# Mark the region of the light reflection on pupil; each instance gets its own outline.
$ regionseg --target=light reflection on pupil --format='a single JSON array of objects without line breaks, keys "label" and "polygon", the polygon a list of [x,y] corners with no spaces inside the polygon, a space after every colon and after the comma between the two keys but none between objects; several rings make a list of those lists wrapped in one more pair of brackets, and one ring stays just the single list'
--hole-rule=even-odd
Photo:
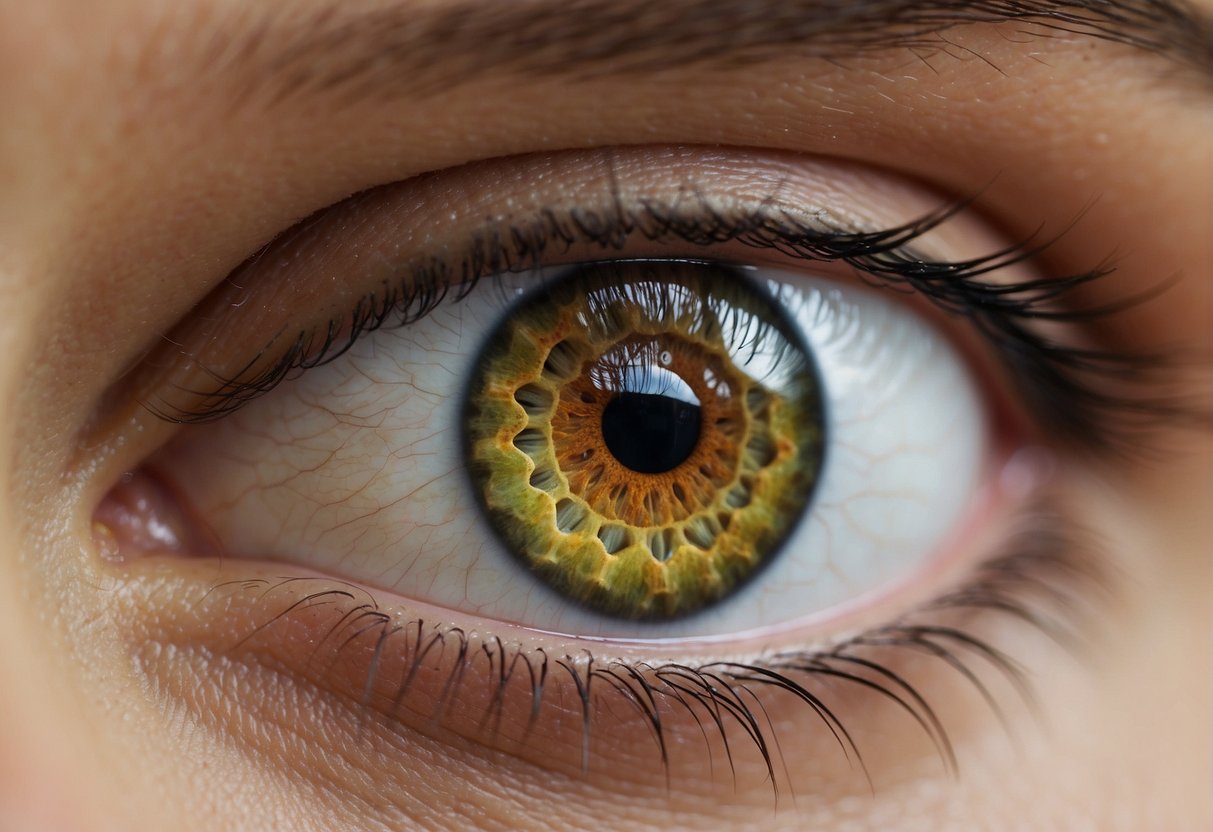
[{"label": "light reflection on pupil", "polygon": [[686,381],[666,367],[674,361],[672,354],[652,341],[637,347],[616,349],[603,356],[589,372],[596,387],[612,395],[602,412],[601,424],[602,438],[606,447],[621,464],[633,471],[646,474],[664,473],[677,467],[689,457],[698,444],[701,427],[701,403]]}]

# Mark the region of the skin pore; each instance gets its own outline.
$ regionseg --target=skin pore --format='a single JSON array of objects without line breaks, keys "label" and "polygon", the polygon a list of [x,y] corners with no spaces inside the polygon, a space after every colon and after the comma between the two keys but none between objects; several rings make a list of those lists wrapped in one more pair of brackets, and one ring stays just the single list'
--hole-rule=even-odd
[{"label": "skin pore", "polygon": [[[357,10],[319,0],[279,3],[54,0],[5,6],[0,48],[0,289],[7,315],[0,353],[0,689],[0,829],[772,828],[1181,830],[1209,826],[1210,436],[1207,428],[1213,265],[1210,3],[1027,3],[896,2],[503,4],[487,0],[380,0]],[[504,624],[331,567],[303,566],[282,553],[207,551],[213,540],[131,558],[129,541],[97,538],[92,518],[114,487],[152,458],[179,491],[190,483],[194,428],[158,419],[144,403],[172,387],[174,360],[205,353],[207,366],[243,366],[265,345],[260,334],[323,325],[358,297],[359,252],[344,236],[316,243],[303,220],[372,187],[398,188],[338,230],[385,228],[400,251],[453,254],[480,223],[561,204],[608,208],[619,195],[674,199],[691,182],[699,193],[760,202],[777,192],[866,227],[888,228],[969,198],[955,222],[922,241],[930,259],[961,261],[1037,236],[1056,241],[997,280],[1081,274],[1109,262],[1116,270],[1057,301],[1081,311],[1151,294],[1108,315],[1039,324],[1065,341],[1169,360],[1139,385],[1130,372],[1102,380],[1110,391],[1178,404],[1127,416],[1126,440],[1101,447],[1058,433],[1019,401],[1015,380],[970,326],[919,304],[981,374],[980,394],[1005,404],[1022,445],[1046,449],[1051,468],[1044,499],[1076,529],[1067,569],[1044,565],[1025,605],[1073,625],[1074,644],[986,613],[943,615],[1022,666],[1030,696],[986,664],[979,687],[923,658],[871,653],[907,677],[944,725],[956,771],[919,725],[878,694],[833,686],[829,702],[863,754],[863,773],[803,703],[783,690],[748,700],[779,745],[772,770],[736,725],[728,749],[676,704],[665,709],[666,765],[644,719],[622,694],[599,693],[587,760],[575,673],[554,670],[542,717],[528,728],[529,699],[505,696],[499,734],[484,729],[494,665],[472,663],[453,697],[446,686],[454,659],[438,659],[399,703],[398,640],[333,649],[325,636],[366,594],[405,623],[421,617],[527,653],[691,665],[823,645],[908,617],[981,576],[1015,536],[1015,511],[993,511],[932,567],[877,602],[791,624],[766,638],[671,645],[578,642],[575,626]],[[724,243],[707,250],[636,238],[628,256],[722,257],[854,282],[853,272]],[[268,259],[247,275],[254,302],[243,312],[224,292],[228,275],[286,232],[319,251],[278,271]],[[292,602],[357,585],[300,616],[274,617]],[[551,262],[602,258],[602,248],[579,240]]]}]

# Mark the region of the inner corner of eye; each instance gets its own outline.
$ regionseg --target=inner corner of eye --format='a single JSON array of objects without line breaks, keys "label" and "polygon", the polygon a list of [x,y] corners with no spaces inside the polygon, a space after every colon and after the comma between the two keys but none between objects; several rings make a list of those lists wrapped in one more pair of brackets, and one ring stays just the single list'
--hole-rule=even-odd
[{"label": "inner corner of eye", "polygon": [[105,560],[115,563],[125,563],[141,558],[160,554],[191,557],[209,557],[220,553],[219,543],[204,521],[196,515],[177,489],[152,469],[143,467],[122,475],[104,496],[92,514],[92,534],[97,553]]}]

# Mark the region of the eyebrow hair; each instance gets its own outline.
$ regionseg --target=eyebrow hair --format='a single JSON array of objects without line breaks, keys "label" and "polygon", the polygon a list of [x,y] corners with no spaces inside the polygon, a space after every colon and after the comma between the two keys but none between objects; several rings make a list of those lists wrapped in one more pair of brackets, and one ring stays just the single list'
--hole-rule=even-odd
[{"label": "eyebrow hair", "polygon": [[1213,83],[1213,21],[1183,0],[508,0],[459,0],[451,5],[392,3],[368,10],[334,6],[286,23],[265,18],[237,33],[212,31],[211,54],[240,65],[246,81],[237,98],[276,102],[306,94],[336,94],[357,102],[375,93],[433,95],[466,80],[496,72],[580,79],[651,72],[694,65],[727,68],[795,55],[836,61],[902,48],[924,57],[951,47],[945,32],[969,24],[1011,24],[1017,36],[1079,35],[1122,44],[1162,56]]}]

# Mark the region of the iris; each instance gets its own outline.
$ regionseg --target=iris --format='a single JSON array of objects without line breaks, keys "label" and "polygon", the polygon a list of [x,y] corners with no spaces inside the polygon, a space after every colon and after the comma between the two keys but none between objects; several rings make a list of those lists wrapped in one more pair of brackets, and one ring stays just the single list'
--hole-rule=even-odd
[{"label": "iris", "polygon": [[466,395],[464,426],[468,471],[488,523],[507,550],[555,592],[603,613],[629,619],[665,620],[692,613],[728,597],[774,557],[807,508],[821,469],[825,422],[816,367],[801,335],[764,285],[724,265],[675,261],[618,261],[581,265],[527,293],[501,316],[479,355]]}]

